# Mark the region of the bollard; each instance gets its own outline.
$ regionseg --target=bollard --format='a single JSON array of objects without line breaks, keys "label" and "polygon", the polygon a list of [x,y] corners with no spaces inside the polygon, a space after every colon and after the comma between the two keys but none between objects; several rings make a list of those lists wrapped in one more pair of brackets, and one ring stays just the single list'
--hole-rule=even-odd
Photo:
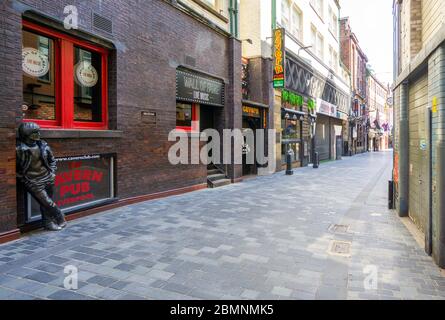
[{"label": "bollard", "polygon": [[293,150],[291,149],[289,149],[286,155],[286,175],[293,175],[292,164]]},{"label": "bollard", "polygon": [[318,152],[314,152],[314,156],[313,167],[315,169],[319,168],[319,154]]}]

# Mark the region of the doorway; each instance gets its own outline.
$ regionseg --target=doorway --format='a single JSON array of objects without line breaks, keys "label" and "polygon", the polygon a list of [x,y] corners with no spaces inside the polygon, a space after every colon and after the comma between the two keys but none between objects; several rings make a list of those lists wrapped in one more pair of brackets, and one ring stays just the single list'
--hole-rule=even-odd
[{"label": "doorway", "polygon": [[[254,136],[254,146],[248,146],[246,137],[244,135],[244,141],[242,161],[243,161],[242,170],[243,176],[250,175],[256,175],[258,172],[258,168],[257,168],[255,151],[256,149],[256,130],[261,128],[261,118],[243,116],[243,122],[242,124],[243,130],[248,129],[252,129]],[[255,160],[253,164],[247,164],[247,160],[252,152],[254,153],[254,158]]]}]

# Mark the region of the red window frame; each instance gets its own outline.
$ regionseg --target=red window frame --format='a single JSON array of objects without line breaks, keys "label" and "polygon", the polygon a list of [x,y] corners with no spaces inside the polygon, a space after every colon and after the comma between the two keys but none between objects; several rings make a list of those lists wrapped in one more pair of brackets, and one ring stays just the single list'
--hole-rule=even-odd
[{"label": "red window frame", "polygon": [[193,122],[199,121],[199,116],[197,111],[198,107],[197,109],[198,104],[192,103],[192,126],[176,126],[176,130],[183,130],[189,132],[195,132],[199,131],[199,129],[195,127],[193,127]]},{"label": "red window frame", "polygon": [[[23,30],[33,32],[49,38],[54,41],[55,57],[55,72],[56,120],[22,119],[26,122],[34,122],[38,124],[43,128],[66,129],[86,129],[103,130],[108,128],[108,58],[109,50],[78,39],[73,37],[28,21],[23,20]],[[74,46],[100,54],[102,58],[101,65],[101,84],[102,121],[98,122],[74,121]]]}]

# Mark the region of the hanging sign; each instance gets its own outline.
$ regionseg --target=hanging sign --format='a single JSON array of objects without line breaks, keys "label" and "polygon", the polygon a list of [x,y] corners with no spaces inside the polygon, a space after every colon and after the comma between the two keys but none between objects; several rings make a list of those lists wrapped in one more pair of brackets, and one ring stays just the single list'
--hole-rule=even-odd
[{"label": "hanging sign", "polygon": [[77,83],[82,86],[85,87],[90,88],[88,87],[93,87],[97,84],[98,80],[98,74],[96,70],[92,64],[90,62],[86,61],[80,61],[75,67],[75,78]]},{"label": "hanging sign", "polygon": [[273,32],[274,67],[273,70],[273,88],[285,88],[285,31],[284,27],[279,29],[275,29]]},{"label": "hanging sign", "polygon": [[38,50],[34,48],[28,47],[22,48],[22,68],[23,72],[32,77],[36,77],[37,78],[45,76],[49,70],[49,61],[47,56]]}]

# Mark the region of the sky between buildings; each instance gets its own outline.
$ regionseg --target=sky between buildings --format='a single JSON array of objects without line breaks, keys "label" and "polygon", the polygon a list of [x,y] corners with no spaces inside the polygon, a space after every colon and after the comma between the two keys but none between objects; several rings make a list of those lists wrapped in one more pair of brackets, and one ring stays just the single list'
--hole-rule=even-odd
[{"label": "sky between buildings", "polygon": [[359,41],[360,46],[367,56],[372,68],[375,72],[378,79],[385,84],[393,82],[393,39],[392,0],[340,0],[341,10],[341,17],[349,16],[352,30],[356,35]]}]

